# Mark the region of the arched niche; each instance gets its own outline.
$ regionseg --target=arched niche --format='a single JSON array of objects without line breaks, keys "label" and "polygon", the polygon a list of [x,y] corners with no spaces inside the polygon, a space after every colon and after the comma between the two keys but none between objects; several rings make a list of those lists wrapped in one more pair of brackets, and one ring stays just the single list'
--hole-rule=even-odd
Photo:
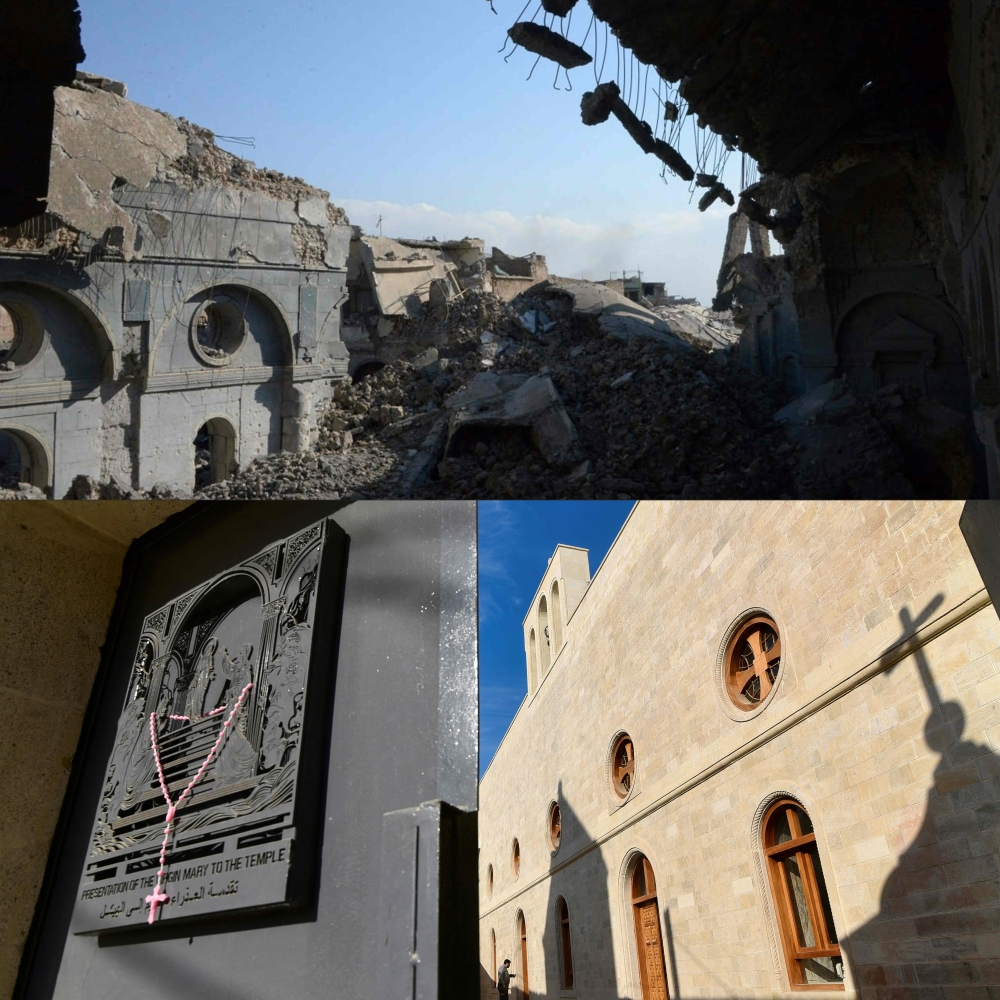
[{"label": "arched niche", "polygon": [[69,381],[97,387],[103,380],[114,378],[117,362],[117,351],[108,327],[92,308],[78,298],[59,289],[33,282],[2,282],[0,286],[0,385],[16,380],[37,381]]},{"label": "arched niche", "polygon": [[277,302],[259,289],[232,283],[200,286],[174,307],[155,334],[151,348],[150,370],[155,375],[187,370],[209,371],[231,367],[275,367],[291,364],[295,356],[290,322]]},{"label": "arched niche", "polygon": [[20,424],[8,423],[0,420],[0,488],[13,488],[18,483],[27,483],[40,489],[51,489],[53,469],[51,451],[43,438],[34,431]]},{"label": "arched niche", "polygon": [[551,659],[551,639],[549,625],[548,608],[546,598],[543,594],[539,601],[538,608],[538,623],[539,659],[540,677],[544,677],[550,665]]},{"label": "arched niche", "polygon": [[563,637],[562,616],[559,585],[558,581],[554,581],[551,588],[550,597],[550,610],[551,622],[550,627],[552,656],[557,655],[562,645]]},{"label": "arched niche", "polygon": [[943,302],[910,291],[888,292],[872,295],[851,308],[840,322],[838,333],[838,353],[841,372],[847,376],[852,392],[859,396],[869,396],[887,385],[905,383],[959,413],[971,412],[968,369],[962,328],[956,315]]}]

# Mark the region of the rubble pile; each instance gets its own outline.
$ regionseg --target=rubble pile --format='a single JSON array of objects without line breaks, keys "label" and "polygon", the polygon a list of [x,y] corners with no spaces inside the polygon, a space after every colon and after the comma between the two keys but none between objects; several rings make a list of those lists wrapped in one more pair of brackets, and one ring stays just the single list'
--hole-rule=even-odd
[{"label": "rubble pile", "polygon": [[[919,414],[925,403],[903,388],[858,401],[838,381],[782,408],[781,388],[740,368],[702,332],[708,327],[726,342],[726,318],[703,310],[671,333],[663,319],[644,327],[640,316],[590,309],[577,281],[541,283],[508,305],[486,292],[472,291],[449,303],[425,307],[409,328],[410,351],[359,383],[340,383],[323,418],[314,454],[265,456],[231,479],[200,491],[198,496],[222,498],[284,497],[643,498],[848,498],[917,496],[934,482],[934,461],[908,445],[902,428],[925,426],[935,415]],[[944,455],[950,427],[937,436]],[[929,471],[920,483],[921,461]]]},{"label": "rubble pile", "polygon": [[339,495],[453,497],[704,497],[792,495],[793,450],[782,428],[769,419],[779,404],[769,384],[729,365],[726,354],[697,348],[651,327],[647,336],[613,323],[609,334],[599,313],[576,311],[574,297],[557,285],[542,285],[506,305],[488,293],[471,292],[446,306],[426,307],[410,327],[412,352],[359,383],[338,385],[331,408],[323,417],[315,457],[265,457],[228,481],[210,486],[199,496],[315,496],[331,486]]}]

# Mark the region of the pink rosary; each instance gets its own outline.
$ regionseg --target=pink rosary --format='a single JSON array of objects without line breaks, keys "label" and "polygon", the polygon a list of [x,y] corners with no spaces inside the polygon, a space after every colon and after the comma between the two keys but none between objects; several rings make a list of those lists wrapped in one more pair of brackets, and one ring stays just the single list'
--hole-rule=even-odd
[{"label": "pink rosary", "polygon": [[[241,708],[246,696],[254,685],[250,681],[243,689],[222,727],[215,743],[197,772],[174,803],[170,797],[160,758],[156,729],[156,712],[150,712],[150,730],[152,746],[160,785],[167,805],[165,834],[161,847],[157,877],[157,884],[152,894],[146,897],[146,902],[150,904],[149,925],[154,923],[158,907],[168,901],[170,897],[163,891],[162,880],[165,874],[166,853],[176,813],[185,798],[188,797],[218,752],[234,718]],[[181,721],[191,721],[190,716],[168,715],[167,719]],[[225,711],[226,706],[222,705],[204,717],[210,717]]]}]

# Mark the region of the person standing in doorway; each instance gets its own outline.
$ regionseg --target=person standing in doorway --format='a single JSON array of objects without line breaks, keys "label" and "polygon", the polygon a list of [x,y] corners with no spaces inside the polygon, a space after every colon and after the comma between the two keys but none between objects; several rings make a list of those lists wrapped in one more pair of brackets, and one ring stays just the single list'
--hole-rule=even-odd
[{"label": "person standing in doorway", "polygon": [[499,997],[506,998],[509,994],[510,980],[517,976],[510,971],[511,960],[506,958],[500,967],[497,974],[497,988]]}]

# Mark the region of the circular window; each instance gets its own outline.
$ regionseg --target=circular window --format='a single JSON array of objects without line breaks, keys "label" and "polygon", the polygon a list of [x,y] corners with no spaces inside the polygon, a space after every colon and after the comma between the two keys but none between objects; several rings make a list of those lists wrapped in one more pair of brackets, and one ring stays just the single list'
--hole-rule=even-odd
[{"label": "circular window", "polygon": [[561,810],[557,802],[553,802],[550,806],[548,820],[548,832],[550,844],[554,851],[559,849],[561,841],[562,825]]},{"label": "circular window", "polygon": [[44,329],[35,309],[31,307],[27,296],[8,293],[0,303],[0,380],[15,378],[21,369],[38,356],[45,341]]},{"label": "circular window", "polygon": [[192,348],[201,361],[211,366],[222,366],[230,363],[242,346],[246,336],[246,323],[243,311],[236,302],[223,298],[205,300],[196,311],[191,324],[191,342]]},{"label": "circular window", "polygon": [[612,786],[617,796],[622,799],[627,798],[633,789],[635,777],[634,773],[635,767],[634,748],[631,738],[626,734],[620,734],[616,740],[612,751],[611,768],[611,776]]},{"label": "circular window", "polygon": [[518,877],[519,873],[521,859],[518,839],[514,838],[512,846],[511,863],[511,869],[515,879]]},{"label": "circular window", "polygon": [[493,892],[494,876],[492,863],[487,866],[487,884],[488,898],[492,898]]},{"label": "circular window", "polygon": [[778,680],[781,661],[781,644],[777,625],[769,616],[757,615],[745,621],[734,633],[727,646],[724,665],[726,688],[732,702],[737,708],[747,712],[754,711],[768,699]]}]

